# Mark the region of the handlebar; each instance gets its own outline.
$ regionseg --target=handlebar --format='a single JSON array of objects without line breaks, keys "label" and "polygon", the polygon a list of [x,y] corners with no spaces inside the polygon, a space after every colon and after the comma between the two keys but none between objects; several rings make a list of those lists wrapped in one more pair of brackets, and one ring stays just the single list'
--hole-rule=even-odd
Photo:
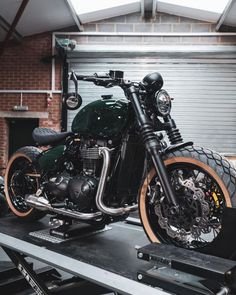
[{"label": "handlebar", "polygon": [[123,77],[123,72],[121,71],[111,71],[108,73],[96,73],[92,75],[77,75],[73,70],[70,75],[70,80],[73,80],[75,84],[79,83],[76,81],[80,80],[83,81],[92,82],[96,85],[98,86],[102,86],[107,88],[115,86],[121,86],[123,83],[124,82]]},{"label": "handlebar", "polygon": [[78,82],[79,80],[83,81],[92,82],[96,85],[98,86],[102,86],[106,88],[109,88],[114,86],[118,86],[122,88],[127,98],[128,99],[129,99],[129,95],[134,96],[135,96],[134,99],[137,99],[136,94],[137,93],[138,95],[142,95],[146,93],[144,85],[142,83],[134,82],[128,80],[124,80],[123,78],[124,74],[122,71],[114,71],[110,70],[109,73],[96,73],[92,75],[80,75],[76,74],[73,70],[70,74],[70,80],[74,81],[75,87],[75,93],[78,93]]}]

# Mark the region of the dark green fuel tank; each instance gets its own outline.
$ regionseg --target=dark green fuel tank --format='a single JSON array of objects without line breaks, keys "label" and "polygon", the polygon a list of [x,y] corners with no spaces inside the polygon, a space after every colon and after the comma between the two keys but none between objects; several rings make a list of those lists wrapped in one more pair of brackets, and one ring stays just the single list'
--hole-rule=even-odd
[{"label": "dark green fuel tank", "polygon": [[95,101],[87,105],[77,113],[72,123],[72,132],[77,133],[82,135],[86,135],[91,136],[95,138],[113,138],[121,135],[123,130],[128,122],[129,114],[129,101],[122,99],[105,99]]}]

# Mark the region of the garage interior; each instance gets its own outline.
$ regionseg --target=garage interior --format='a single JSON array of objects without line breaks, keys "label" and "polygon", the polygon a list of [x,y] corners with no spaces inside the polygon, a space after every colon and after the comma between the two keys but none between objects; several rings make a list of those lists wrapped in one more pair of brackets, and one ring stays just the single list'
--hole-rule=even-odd
[{"label": "garage interior", "polygon": [[[66,95],[75,91],[75,84],[67,78],[70,71],[86,76],[96,73],[107,73],[111,70],[123,71],[125,80],[140,81],[148,74],[156,71],[162,74],[165,88],[172,98],[172,115],[185,142],[193,141],[194,145],[211,149],[230,160],[232,165],[236,166],[236,0],[213,1],[209,0],[102,0],[98,1],[66,0],[1,0],[0,5],[0,135],[0,176],[4,177],[9,159],[21,147],[35,145],[31,132],[36,128],[50,128],[58,132],[69,132],[78,110],[68,110],[65,105]],[[28,226],[17,233],[17,223],[13,217],[14,233],[19,252],[29,255],[38,269],[46,261],[56,269],[47,271],[51,281],[58,279],[58,272],[70,282],[69,274],[76,277],[72,291],[65,289],[59,290],[57,294],[73,294],[77,292],[83,294],[164,294],[173,294],[177,285],[165,291],[165,285],[160,282],[160,288],[149,287],[153,283],[147,280],[147,285],[138,283],[133,279],[134,271],[127,262],[124,273],[118,271],[109,258],[101,256],[110,266],[107,271],[112,275],[107,278],[95,257],[97,245],[90,236],[92,248],[89,258],[82,257],[82,262],[71,261],[73,271],[68,272],[67,262],[61,262],[62,268],[50,258],[52,248],[43,256],[35,246],[36,255],[24,252],[24,248],[29,246],[19,242],[21,234],[25,235],[28,228],[31,232],[39,230],[39,225],[32,225],[32,231]],[[103,245],[109,255],[113,255],[112,248],[120,236],[119,229],[127,225],[124,236],[128,237],[132,228],[138,244],[133,245],[132,241],[126,242],[133,256],[130,263],[134,263],[137,255],[134,246],[144,246],[148,241],[141,226],[138,214],[132,213],[130,219],[130,224],[117,223],[106,233],[111,241],[111,245]],[[80,109],[106,95],[118,100],[125,98],[122,89],[116,86],[111,88],[99,87],[86,81],[79,81],[78,92],[84,100]],[[21,277],[16,279],[22,289],[17,288],[11,276],[15,276],[13,265],[6,279],[0,280],[0,291],[11,294],[50,294],[44,290],[30,289]],[[219,291],[198,291],[192,288],[175,294],[232,294],[227,286],[223,286]],[[0,273],[5,271],[4,264],[8,268],[10,263],[8,258],[2,250],[0,256]],[[10,224],[6,217],[0,217],[0,234],[5,239],[8,234],[1,228]],[[79,251],[73,243],[62,255],[73,250],[76,254],[74,260],[80,260]],[[97,270],[90,267],[88,259],[93,259]],[[7,250],[11,239],[5,245],[0,238],[0,245]],[[89,271],[99,277],[89,280]],[[86,243],[80,239],[79,246],[85,249]],[[76,267],[85,269],[81,274],[76,271]],[[0,193],[4,195],[3,186],[0,181]],[[129,261],[127,252],[122,259]],[[114,279],[113,285],[104,282]],[[63,243],[57,248],[63,252]],[[122,244],[120,252],[126,251]],[[235,265],[228,264],[227,269]],[[44,247],[42,242],[37,247]],[[139,261],[137,267],[143,265]],[[42,224],[46,229],[45,220]]]}]

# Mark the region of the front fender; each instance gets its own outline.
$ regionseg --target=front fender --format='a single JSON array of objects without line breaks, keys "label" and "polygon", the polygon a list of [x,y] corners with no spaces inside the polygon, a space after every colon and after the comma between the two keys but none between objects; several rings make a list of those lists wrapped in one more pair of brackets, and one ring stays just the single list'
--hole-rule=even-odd
[{"label": "front fender", "polygon": [[169,153],[177,150],[187,146],[192,146],[193,144],[193,142],[191,141],[187,142],[185,142],[174,145],[168,146],[168,147],[164,149],[163,154],[167,154]]}]

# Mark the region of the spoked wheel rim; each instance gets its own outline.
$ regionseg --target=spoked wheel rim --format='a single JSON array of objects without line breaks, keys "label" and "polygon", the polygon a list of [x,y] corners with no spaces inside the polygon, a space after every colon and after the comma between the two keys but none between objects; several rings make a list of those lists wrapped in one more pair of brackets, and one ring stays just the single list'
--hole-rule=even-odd
[{"label": "spoked wheel rim", "polygon": [[32,162],[30,158],[23,154],[15,154],[11,159],[6,170],[5,179],[5,192],[6,196],[9,206],[14,213],[18,216],[22,217],[26,216],[31,213],[33,209],[26,204],[25,199],[26,194],[35,194],[38,188],[38,178],[33,176],[38,174],[36,170],[31,164]]},{"label": "spoked wheel rim", "polygon": [[[213,241],[220,231],[224,207],[231,207],[231,201],[227,190],[223,182],[212,168],[201,162],[193,158],[177,157],[165,161],[169,175],[171,175],[171,181],[173,184],[176,178],[174,174],[182,171],[182,180],[190,180],[184,182],[185,186],[174,183],[175,188],[180,187],[174,191],[182,200],[181,204],[182,210],[182,216],[174,216],[168,215],[168,207],[160,187],[158,192],[158,181],[154,168],[148,175],[143,185],[140,197],[140,214],[144,228],[149,238],[153,242],[162,242],[171,243],[181,247],[195,249],[204,247]],[[156,186],[157,196],[153,196],[153,186]],[[185,218],[187,221],[183,222]]]}]

